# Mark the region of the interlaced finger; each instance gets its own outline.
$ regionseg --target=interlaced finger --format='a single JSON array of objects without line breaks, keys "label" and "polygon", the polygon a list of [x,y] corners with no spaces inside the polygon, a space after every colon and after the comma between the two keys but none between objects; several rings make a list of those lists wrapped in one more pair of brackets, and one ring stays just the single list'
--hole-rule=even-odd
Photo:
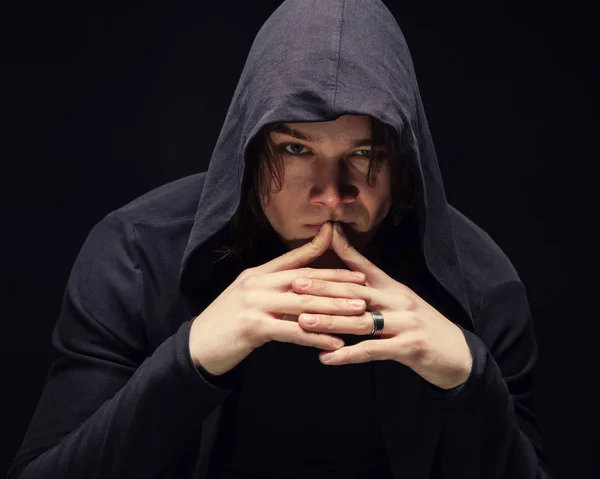
[{"label": "interlaced finger", "polygon": [[359,284],[342,283],[333,281],[318,279],[311,279],[309,286],[302,286],[296,279],[294,282],[294,289],[303,294],[310,294],[325,297],[352,298],[365,300],[369,304],[374,301],[373,295],[376,295],[376,290]]},{"label": "interlaced finger", "polygon": [[362,314],[366,309],[366,303],[362,300],[339,298],[330,298],[308,295],[300,295],[294,292],[278,292],[264,291],[259,298],[251,300],[256,302],[255,306],[266,312],[278,314],[284,314],[299,315],[302,313],[315,313],[341,315],[351,315]]},{"label": "interlaced finger", "polygon": [[267,274],[257,274],[248,278],[247,281],[253,287],[267,289],[276,289],[280,291],[287,291],[292,288],[292,283],[297,279],[302,278],[306,278],[318,280],[345,283],[365,284],[365,274],[358,273],[345,269],[329,269],[307,268],[300,268],[298,269],[283,271]]},{"label": "interlaced finger", "polygon": [[303,313],[298,318],[299,324],[303,327],[315,332],[333,333],[342,334],[368,335],[372,334],[374,323],[371,313],[365,313],[361,315],[347,316],[337,315],[309,314]]},{"label": "interlaced finger", "polygon": [[342,339],[329,334],[308,331],[302,328],[297,322],[287,321],[283,321],[275,319],[267,319],[265,327],[265,333],[270,339],[281,342],[292,343],[304,346],[310,346],[325,350],[336,350],[345,345]]}]

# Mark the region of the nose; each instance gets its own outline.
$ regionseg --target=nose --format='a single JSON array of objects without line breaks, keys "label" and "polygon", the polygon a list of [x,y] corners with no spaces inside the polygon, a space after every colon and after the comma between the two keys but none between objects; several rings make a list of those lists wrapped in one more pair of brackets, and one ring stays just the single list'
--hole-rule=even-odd
[{"label": "nose", "polygon": [[327,169],[321,168],[316,172],[314,182],[311,193],[311,203],[322,208],[324,207],[328,209],[334,210],[355,201],[359,191],[357,187],[352,184],[343,168],[337,167],[330,167]]}]

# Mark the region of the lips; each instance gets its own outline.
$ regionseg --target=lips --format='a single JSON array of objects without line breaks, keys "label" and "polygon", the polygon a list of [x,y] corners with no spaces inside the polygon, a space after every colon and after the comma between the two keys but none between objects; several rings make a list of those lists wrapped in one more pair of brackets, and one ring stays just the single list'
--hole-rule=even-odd
[{"label": "lips", "polygon": [[[317,223],[313,224],[308,224],[304,226],[306,228],[312,232],[314,234],[318,233],[324,223]],[[343,224],[345,230],[349,232],[349,231],[354,223],[338,222],[342,224]]]},{"label": "lips", "polygon": [[[323,224],[328,221],[326,221],[319,223],[308,224],[305,226],[319,226],[319,227],[323,225]],[[337,222],[345,225],[349,225],[354,224],[351,222],[337,221]]]}]

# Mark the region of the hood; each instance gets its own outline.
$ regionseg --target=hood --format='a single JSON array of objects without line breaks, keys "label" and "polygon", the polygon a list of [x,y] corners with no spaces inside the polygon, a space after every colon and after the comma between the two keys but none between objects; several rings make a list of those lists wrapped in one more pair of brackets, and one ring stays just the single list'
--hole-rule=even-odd
[{"label": "hood", "polygon": [[[465,284],[456,248],[448,206],[434,147],[422,103],[411,57],[406,41],[394,17],[380,0],[287,0],[278,7],[260,29],[252,45],[211,158],[188,243],[181,263],[180,286],[184,291],[199,262],[193,259],[233,217],[240,201],[246,149],[250,140],[266,123],[331,121],[343,114],[371,115],[397,129],[401,144],[398,151],[402,151],[416,181],[416,206],[420,244],[427,268],[435,279],[453,296],[472,320]],[[201,260],[204,275],[210,273],[211,264]]]}]

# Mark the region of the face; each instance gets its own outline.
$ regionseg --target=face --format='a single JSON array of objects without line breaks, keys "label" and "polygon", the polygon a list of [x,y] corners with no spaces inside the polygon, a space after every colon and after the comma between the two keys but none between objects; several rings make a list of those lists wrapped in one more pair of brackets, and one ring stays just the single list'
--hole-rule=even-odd
[{"label": "face", "polygon": [[[273,185],[268,200],[262,204],[265,214],[274,229],[287,247],[292,249],[306,243],[315,236],[319,229],[319,225],[327,221],[340,222],[349,240],[358,251],[363,251],[388,213],[391,206],[390,177],[387,162],[380,168],[374,186],[370,187],[367,180],[371,134],[369,116],[343,115],[333,121],[319,122],[283,123],[281,127],[270,133],[275,149],[281,156],[283,171],[283,181],[281,191],[276,191]],[[341,261],[331,250],[318,260],[323,267],[334,267]]]}]

